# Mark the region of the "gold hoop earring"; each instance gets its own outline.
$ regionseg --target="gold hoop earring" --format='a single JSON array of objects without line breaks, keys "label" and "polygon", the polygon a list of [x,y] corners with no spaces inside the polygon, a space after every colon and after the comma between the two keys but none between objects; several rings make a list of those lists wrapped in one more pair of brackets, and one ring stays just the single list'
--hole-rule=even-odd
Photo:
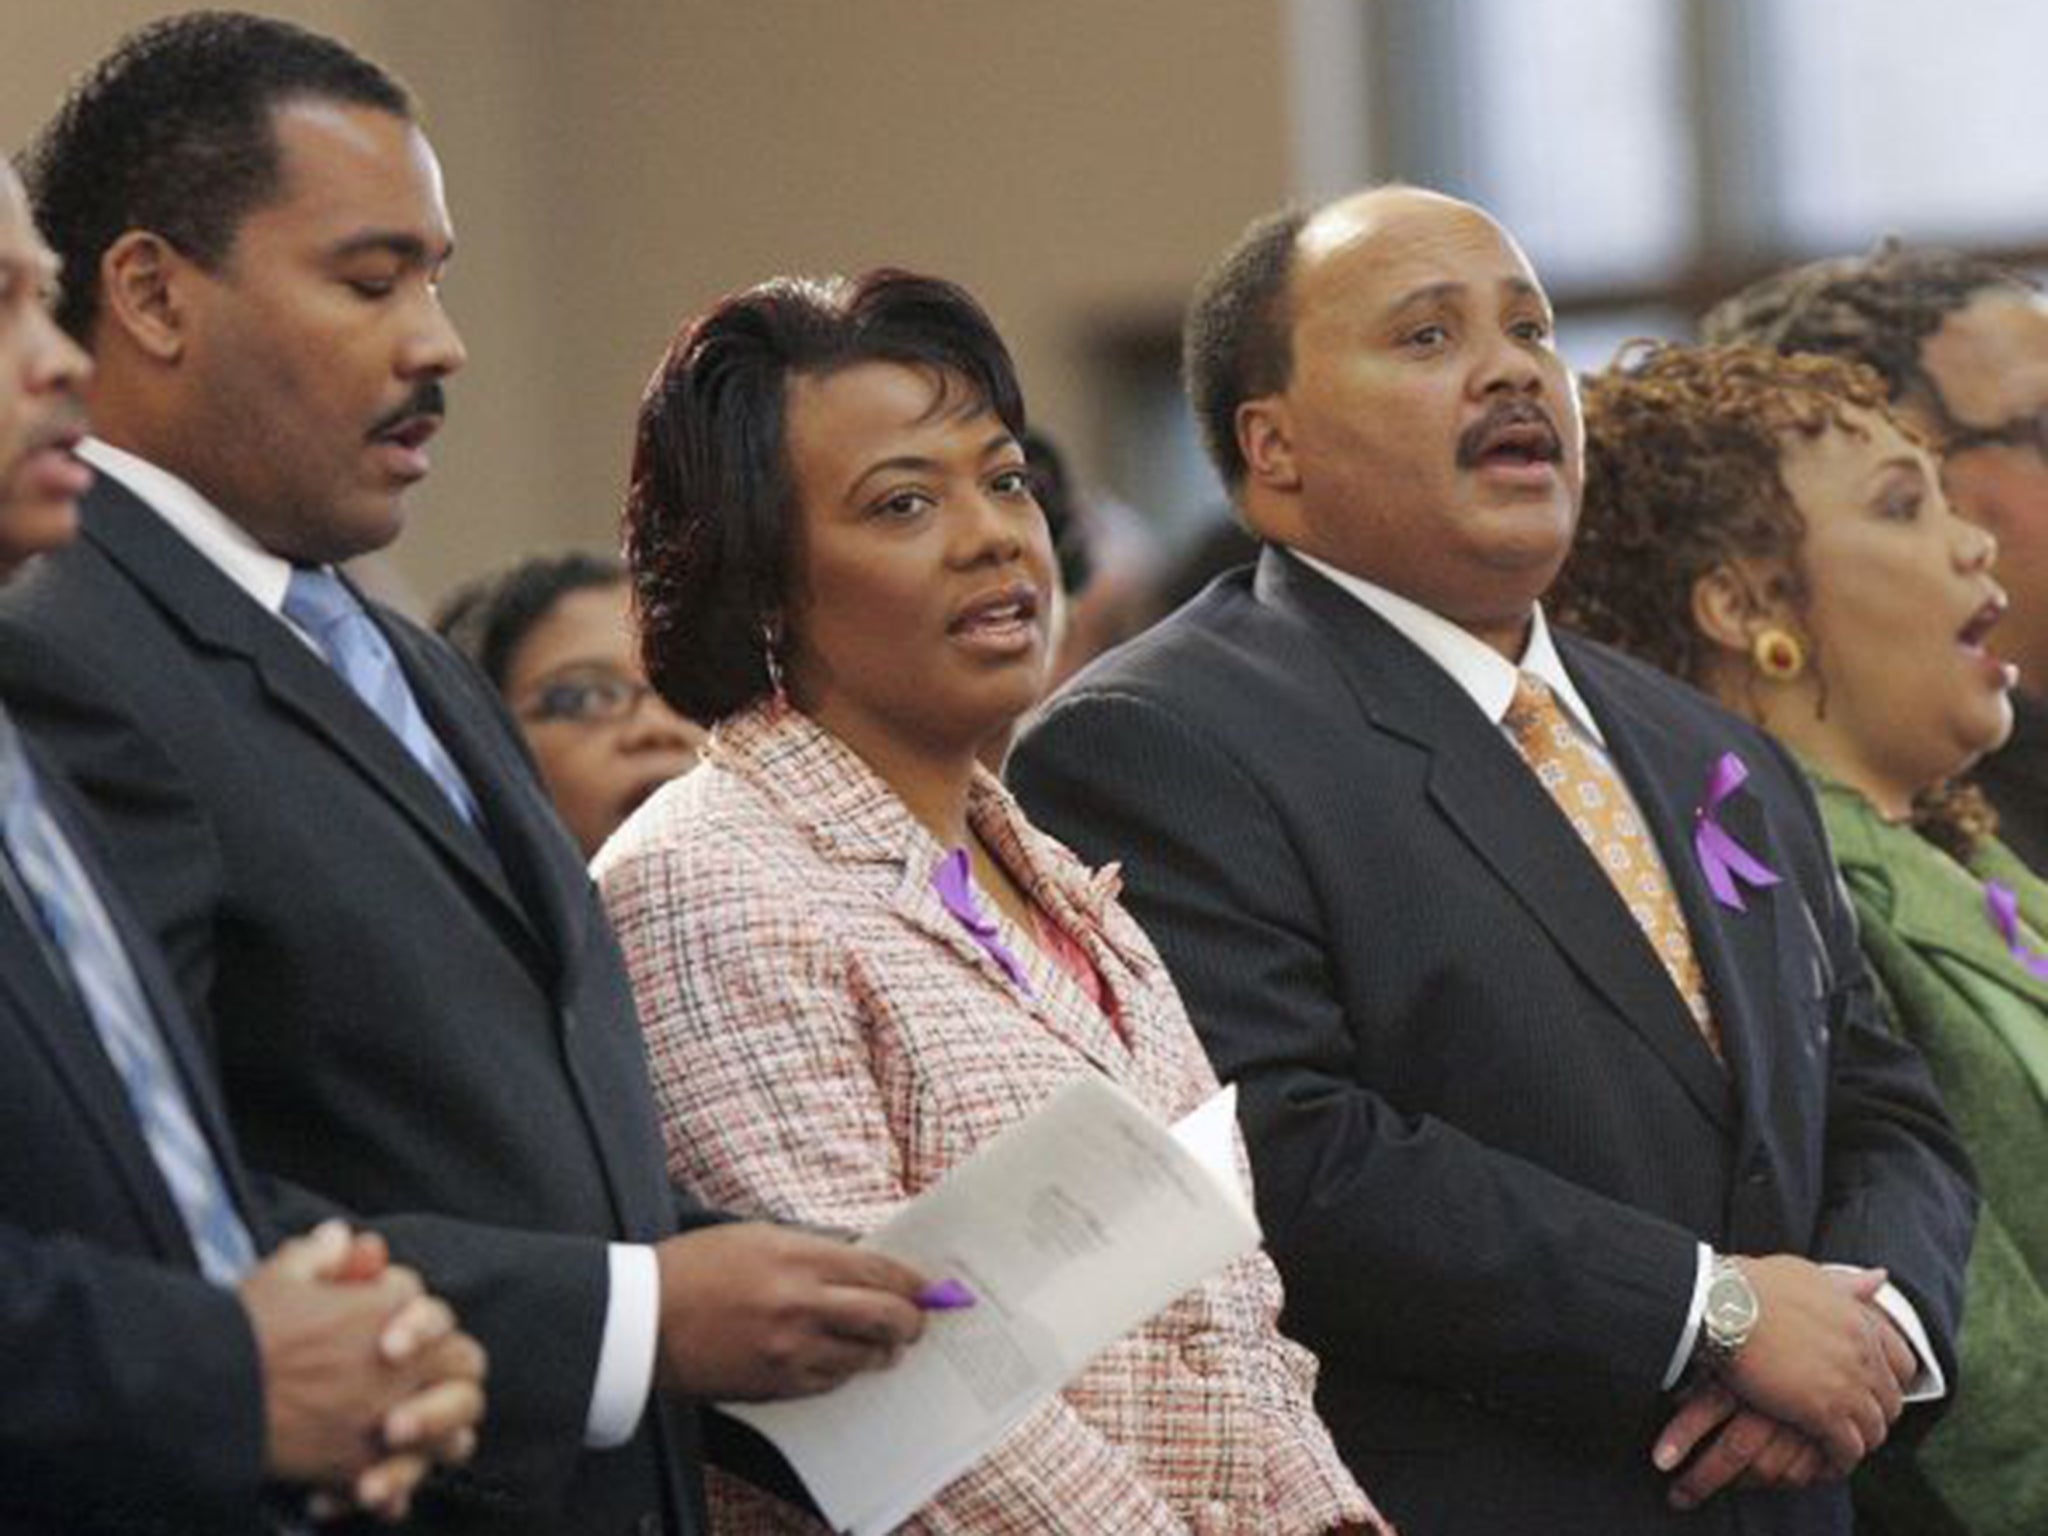
[{"label": "gold hoop earring", "polygon": [[1808,662],[1805,647],[1795,635],[1783,628],[1771,627],[1763,630],[1754,637],[1751,648],[1752,661],[1758,673],[1768,680],[1777,683],[1790,683],[1802,675]]}]

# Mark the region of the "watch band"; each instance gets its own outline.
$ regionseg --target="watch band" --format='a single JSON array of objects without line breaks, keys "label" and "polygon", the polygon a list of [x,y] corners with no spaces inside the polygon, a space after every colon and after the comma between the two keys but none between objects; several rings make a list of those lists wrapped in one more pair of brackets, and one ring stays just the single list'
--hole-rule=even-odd
[{"label": "watch band", "polygon": [[1715,1254],[1709,1271],[1704,1308],[1695,1344],[1693,1363],[1701,1371],[1715,1374],[1727,1370],[1753,1333],[1760,1316],[1760,1305],[1755,1291],[1740,1263],[1727,1255]]}]

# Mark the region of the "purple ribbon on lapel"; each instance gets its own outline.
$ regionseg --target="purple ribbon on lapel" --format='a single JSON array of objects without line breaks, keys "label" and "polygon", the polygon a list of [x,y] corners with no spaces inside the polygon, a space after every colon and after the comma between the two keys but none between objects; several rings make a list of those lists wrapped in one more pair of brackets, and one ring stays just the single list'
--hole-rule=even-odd
[{"label": "purple ribbon on lapel", "polygon": [[1738,912],[1747,909],[1736,883],[1738,879],[1760,890],[1780,884],[1780,877],[1747,850],[1720,824],[1716,816],[1721,805],[1745,783],[1750,772],[1739,756],[1731,751],[1723,754],[1712,769],[1705,802],[1695,810],[1694,848],[1713,895],[1720,904]]},{"label": "purple ribbon on lapel", "polygon": [[1000,939],[996,923],[983,912],[973,892],[966,848],[952,850],[936,867],[931,879],[931,886],[948,912],[1004,972],[1011,982],[1028,995],[1035,995],[1022,967],[1015,955]]},{"label": "purple ribbon on lapel", "polygon": [[2017,895],[2012,889],[1996,881],[1987,881],[1984,888],[1987,908],[1993,925],[2005,942],[2011,955],[2030,973],[2038,979],[2048,980],[2048,958],[2030,951],[2021,939]]}]

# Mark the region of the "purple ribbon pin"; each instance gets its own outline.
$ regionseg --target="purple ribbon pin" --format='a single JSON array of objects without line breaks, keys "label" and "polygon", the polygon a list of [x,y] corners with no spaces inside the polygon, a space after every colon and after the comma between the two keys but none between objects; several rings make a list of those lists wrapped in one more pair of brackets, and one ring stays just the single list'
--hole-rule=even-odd
[{"label": "purple ribbon pin", "polygon": [[2048,958],[2030,951],[2021,939],[2017,895],[2012,889],[1996,881],[1988,881],[1985,885],[1986,904],[1993,925],[2005,942],[2011,955],[2036,978],[2048,980]]},{"label": "purple ribbon pin", "polygon": [[1750,772],[1739,756],[1732,751],[1722,754],[1710,775],[1705,802],[1695,810],[1694,848],[1715,900],[1738,913],[1747,909],[1736,883],[1738,879],[1755,888],[1764,889],[1780,884],[1780,877],[1747,850],[1720,824],[1716,816],[1722,804],[1746,782]]},{"label": "purple ribbon pin", "polygon": [[952,850],[936,867],[930,881],[933,889],[948,912],[994,961],[1020,990],[1029,995],[1034,992],[1017,957],[1000,938],[996,923],[984,914],[973,892],[966,848]]}]

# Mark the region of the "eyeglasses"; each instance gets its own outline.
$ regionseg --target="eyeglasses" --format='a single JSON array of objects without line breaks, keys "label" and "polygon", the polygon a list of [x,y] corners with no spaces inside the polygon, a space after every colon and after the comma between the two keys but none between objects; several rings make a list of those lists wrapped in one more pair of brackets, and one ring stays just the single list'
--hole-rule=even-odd
[{"label": "eyeglasses", "polygon": [[613,724],[629,718],[654,691],[646,682],[612,673],[601,673],[582,676],[560,678],[545,684],[518,712],[520,719],[532,722],[567,722],[584,725]]}]

